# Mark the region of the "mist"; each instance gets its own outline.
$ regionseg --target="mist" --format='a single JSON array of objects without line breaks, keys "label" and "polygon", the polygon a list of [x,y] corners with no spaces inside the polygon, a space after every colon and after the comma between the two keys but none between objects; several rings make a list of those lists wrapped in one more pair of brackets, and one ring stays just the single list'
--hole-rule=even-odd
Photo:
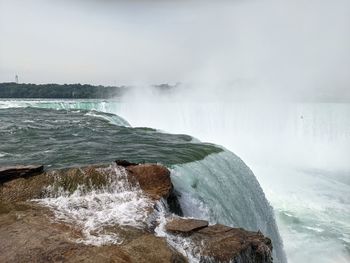
[{"label": "mist", "polygon": [[[130,86],[129,90],[124,97],[91,103],[91,109],[117,114],[128,121],[134,127],[150,127],[173,133],[184,133],[203,141],[221,145],[238,155],[253,171],[274,210],[289,262],[329,263],[349,262],[350,160],[350,106],[350,0],[305,0],[170,1],[151,1],[73,0],[69,1],[31,0],[0,0],[0,82],[14,81],[16,73],[22,83],[84,83],[101,85]],[[173,88],[162,90],[152,85],[168,82]],[[73,102],[56,102],[61,108]]]},{"label": "mist", "polygon": [[0,82],[13,81],[15,74],[19,74],[20,82],[45,83],[85,83],[109,85],[127,85],[140,86],[149,84],[182,82],[186,88],[209,98],[227,98],[228,94],[238,98],[259,99],[267,97],[275,99],[294,98],[341,100],[350,98],[348,70],[350,66],[350,3],[345,0],[327,1],[323,0],[303,1],[253,1],[155,1],[54,1],[32,0],[27,1],[11,0],[0,0]]}]

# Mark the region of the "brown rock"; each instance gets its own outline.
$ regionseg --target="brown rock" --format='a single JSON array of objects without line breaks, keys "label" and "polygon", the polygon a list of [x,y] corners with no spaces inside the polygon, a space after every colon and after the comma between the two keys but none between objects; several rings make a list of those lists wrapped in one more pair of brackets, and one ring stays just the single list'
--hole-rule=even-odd
[{"label": "brown rock", "polygon": [[[91,246],[73,241],[84,237],[79,226],[58,221],[51,210],[29,201],[34,198],[40,198],[46,195],[46,186],[52,185],[51,189],[56,187],[71,192],[75,191],[79,185],[85,185],[87,190],[100,188],[111,182],[111,178],[115,176],[114,169],[107,166],[95,165],[81,168],[71,168],[52,171],[25,178],[17,178],[0,184],[0,262],[116,262],[120,263],[139,262],[161,262],[178,263],[187,262],[187,259],[169,246],[164,238],[157,237],[152,234],[151,229],[141,229],[124,226],[109,226],[103,229],[106,233],[116,233],[124,242],[120,245]],[[117,179],[135,182],[140,178],[140,185],[148,195],[159,198],[168,196],[172,188],[169,171],[165,167],[154,165],[140,165],[140,167],[121,175]]]},{"label": "brown rock", "polygon": [[190,233],[190,232],[199,230],[208,226],[208,221],[202,220],[190,219],[176,218],[167,223],[165,227],[166,231],[176,233]]},{"label": "brown rock", "polygon": [[[113,168],[97,165],[80,168],[72,168],[42,173],[41,167],[1,169],[2,173],[9,175],[11,179],[0,184],[0,262],[118,262],[122,263],[137,262],[168,262],[177,263],[188,262],[185,258],[168,246],[164,238],[156,237],[152,234],[152,229],[138,229],[130,227],[108,226],[107,232],[117,233],[125,242],[120,245],[91,246],[73,242],[82,236],[80,227],[54,220],[53,211],[26,200],[43,197],[45,193],[45,187],[49,185],[72,192],[80,185],[85,185],[87,191],[101,187],[111,182],[111,178],[115,176]],[[191,240],[196,255],[200,258],[200,262],[226,262],[249,263],[272,263],[271,254],[272,249],[271,240],[265,237],[260,233],[246,231],[242,229],[228,227],[221,225],[208,226],[208,221],[178,218],[173,220],[166,225],[166,230],[176,235],[185,236]],[[133,184],[138,183],[141,189],[154,200],[175,198],[169,170],[161,165],[149,164],[136,165],[121,163],[126,166],[127,173],[123,173],[117,180],[124,180]]]},{"label": "brown rock", "polygon": [[139,165],[126,167],[132,177],[136,179],[140,186],[142,190],[146,192],[151,198],[156,199],[165,198],[165,199],[169,197],[171,193],[173,188],[170,177],[170,171],[165,167],[160,165],[152,164],[141,164]]},{"label": "brown rock", "polygon": [[200,254],[201,262],[212,262],[209,260],[213,260],[216,262],[235,262],[258,263],[272,263],[272,246],[270,238],[265,237],[259,232],[251,232],[238,228],[233,228],[222,225],[213,225],[194,232],[191,236],[192,242],[200,249]]},{"label": "brown rock", "polygon": [[0,185],[0,202],[15,202],[24,201],[28,200],[42,197],[45,186],[47,186],[53,182],[53,178],[48,176],[45,172],[38,175],[25,178],[18,178],[4,183]]},{"label": "brown rock", "polygon": [[0,167],[0,182],[4,182],[12,180],[21,177],[27,177],[39,174],[43,172],[44,168],[42,165],[29,165],[25,166],[19,165],[18,166],[14,166]]},{"label": "brown rock", "polygon": [[126,245],[121,247],[130,255],[132,255],[133,262],[148,263],[150,262],[155,263],[171,262],[172,263],[183,263],[188,262],[186,258],[178,252],[170,248],[164,238],[156,237],[151,234],[145,234],[136,239],[135,239]]},{"label": "brown rock", "polygon": [[98,262],[106,262],[127,263],[138,262],[142,263],[155,262],[181,263],[187,261],[183,256],[169,247],[163,238],[156,237],[149,233],[138,231],[138,234],[134,233],[131,240],[122,245],[91,246],[71,241],[82,236],[81,234],[74,226],[58,222],[52,221],[53,215],[49,209],[34,204],[26,203],[21,204],[9,205],[10,211],[0,213],[0,262],[6,263],[29,262]]},{"label": "brown rock", "polygon": [[64,191],[73,192],[77,189],[79,185],[84,185],[88,191],[92,188],[97,189],[107,185],[112,177],[114,176],[113,172],[109,172],[107,165],[92,165],[88,167],[60,169],[38,174],[27,178],[19,178],[3,183],[0,187],[0,201],[9,202],[14,202],[25,201],[31,199],[35,199],[44,197],[47,194],[45,188],[50,185],[55,189],[62,188]]},{"label": "brown rock", "polygon": [[190,249],[192,254],[199,259],[200,262],[215,262],[260,263],[272,263],[272,247],[271,240],[263,235],[261,232],[252,232],[239,228],[234,228],[218,224],[209,226],[207,221],[181,218],[177,218],[167,223],[165,227],[167,231],[173,234],[183,236],[188,238],[192,244]]},{"label": "brown rock", "polygon": [[[29,199],[42,198],[45,194],[45,187],[49,185],[56,187],[61,187],[64,191],[74,192],[79,185],[85,185],[87,189],[103,187],[110,182],[111,177],[113,177],[113,172],[109,172],[106,165],[93,165],[85,167],[77,168],[72,168],[56,170],[44,173],[34,173],[34,171],[40,171],[41,167],[35,167],[19,168],[22,167],[3,169],[4,173],[16,174],[16,170],[18,175],[22,170],[22,176],[32,171],[34,176],[22,178],[14,178],[10,181],[4,182],[0,187],[0,200],[9,202],[20,201],[25,201]],[[128,179],[133,184],[138,183],[143,191],[155,200],[159,200],[160,198],[171,199],[173,203],[176,203],[176,198],[173,194],[173,186],[171,182],[169,170],[164,166],[153,164],[144,164],[140,165],[131,165],[126,168]]]}]

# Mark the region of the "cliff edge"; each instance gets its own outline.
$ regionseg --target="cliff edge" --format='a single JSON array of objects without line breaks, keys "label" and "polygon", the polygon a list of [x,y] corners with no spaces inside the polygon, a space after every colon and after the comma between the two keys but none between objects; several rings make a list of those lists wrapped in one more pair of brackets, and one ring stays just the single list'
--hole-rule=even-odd
[{"label": "cliff edge", "polygon": [[166,167],[156,164],[137,164],[124,161],[118,161],[111,165],[93,165],[85,167],[64,169],[45,172],[41,166],[0,167],[0,251],[0,262],[156,262],[226,262],[249,263],[272,263],[271,253],[272,249],[271,240],[258,232],[251,232],[238,228],[233,228],[221,225],[211,225],[206,221],[181,217],[181,208],[174,193],[169,171]]}]

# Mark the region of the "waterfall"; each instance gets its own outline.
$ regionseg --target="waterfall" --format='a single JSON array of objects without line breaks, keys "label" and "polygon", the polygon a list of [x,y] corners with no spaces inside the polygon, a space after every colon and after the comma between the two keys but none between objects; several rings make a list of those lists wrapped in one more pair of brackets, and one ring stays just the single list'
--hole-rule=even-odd
[{"label": "waterfall", "polygon": [[219,223],[235,227],[241,227],[253,231],[260,231],[272,239],[273,245],[274,262],[286,262],[286,258],[283,250],[283,246],[274,217],[272,208],[266,199],[264,193],[254,175],[241,159],[229,151],[226,150],[220,153],[211,154],[202,160],[184,164],[173,166],[172,173],[172,180],[174,185],[180,196],[180,203],[185,216],[207,220],[212,224]]}]

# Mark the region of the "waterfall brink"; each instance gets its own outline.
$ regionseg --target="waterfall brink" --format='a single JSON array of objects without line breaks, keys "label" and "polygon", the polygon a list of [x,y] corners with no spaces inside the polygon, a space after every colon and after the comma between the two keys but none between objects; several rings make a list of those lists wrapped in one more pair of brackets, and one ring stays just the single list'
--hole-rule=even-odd
[{"label": "waterfall brink", "polygon": [[[192,158],[198,153],[198,149],[191,149],[188,153],[190,156],[184,162],[174,161],[169,161],[165,164],[172,169],[172,180],[176,190],[180,195],[180,202],[184,212],[185,216],[200,218],[208,220],[212,223],[219,223],[235,227],[241,227],[253,231],[260,231],[272,239],[273,244],[274,262],[281,263],[287,262],[283,248],[283,244],[276,224],[272,207],[269,204],[263,191],[253,173],[241,159],[229,151],[224,149],[221,151],[213,150],[208,156],[201,158]],[[22,107],[32,106],[31,107],[56,109],[63,110],[79,110],[81,106],[83,110],[87,111],[84,116],[94,117],[106,119],[113,123],[113,116],[95,111],[97,110],[107,112],[124,112],[123,116],[131,117],[132,124],[138,124],[136,119],[125,111],[125,104],[124,106],[117,102],[102,102],[99,104],[95,101],[88,101],[86,102],[78,101],[75,105],[73,101],[56,102],[58,101],[34,101],[30,102],[26,101]],[[146,113],[145,118],[150,119],[149,111],[151,107],[145,109]],[[121,119],[118,123],[123,126],[128,126],[128,123]],[[172,121],[166,110],[162,115],[168,115],[168,123]],[[167,148],[176,147],[173,143],[168,147],[170,140],[167,143]],[[178,123],[180,129],[184,127],[184,123]],[[159,128],[151,122],[150,125],[143,125]],[[168,158],[173,155],[166,152],[165,156]],[[185,143],[181,142],[177,147],[179,147]],[[184,150],[180,150],[181,154],[185,154]],[[157,155],[157,161],[162,160]],[[159,127],[164,129],[166,124]],[[16,106],[21,107],[18,101]],[[153,120],[157,120],[156,115]],[[146,122],[152,120],[143,120]],[[200,119],[197,121],[204,121]]]},{"label": "waterfall brink", "polygon": [[271,238],[273,243],[274,261],[280,263],[287,262],[285,254],[283,250],[283,244],[275,220],[272,207],[269,204],[259,184],[251,170],[247,167],[241,159],[229,151],[209,155],[203,160],[180,165],[175,165],[172,170],[172,180],[176,189],[179,193],[180,197],[180,203],[185,216],[209,220],[211,224],[219,223],[235,227],[241,227],[248,230],[257,231],[259,230]]},{"label": "waterfall brink", "polygon": [[[58,173],[52,175],[55,179],[53,185],[48,186],[46,190],[47,195],[46,198],[34,200],[40,204],[51,208],[54,212],[56,219],[73,225],[82,231],[82,238],[76,241],[84,244],[97,246],[109,244],[119,244],[123,242],[123,238],[119,237],[117,233],[105,230],[108,226],[119,227],[132,227],[142,229],[147,223],[148,212],[152,207],[152,203],[142,191],[138,185],[131,185],[128,180],[126,170],[115,165],[96,169],[101,174],[100,181],[105,175],[105,185],[100,185],[99,187],[92,183],[91,175],[86,178],[85,184],[80,184],[74,192],[70,192],[62,187],[70,184],[71,188],[74,184],[74,179],[63,177]],[[82,174],[86,173],[80,169]]]}]

